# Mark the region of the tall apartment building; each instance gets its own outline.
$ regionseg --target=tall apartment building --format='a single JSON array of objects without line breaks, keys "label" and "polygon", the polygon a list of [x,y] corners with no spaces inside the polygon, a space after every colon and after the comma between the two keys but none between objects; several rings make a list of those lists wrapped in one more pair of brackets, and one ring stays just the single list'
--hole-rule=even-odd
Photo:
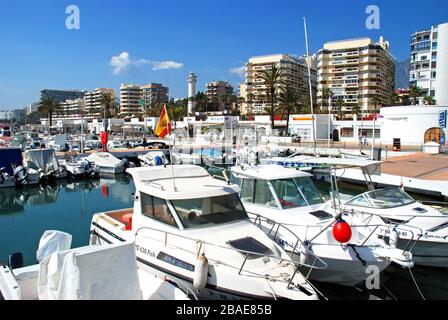
[{"label": "tall apartment building", "polygon": [[169,100],[169,88],[157,83],[152,83],[141,87],[143,98],[145,100],[145,104],[148,106],[152,104],[160,104],[167,103]]},{"label": "tall apartment building", "polygon": [[79,119],[84,108],[84,100],[80,98],[78,99],[72,99],[66,100],[60,104],[61,109],[54,115],[55,120],[56,119]]},{"label": "tall apartment building", "polygon": [[[307,60],[304,58],[297,58],[284,54],[277,54],[273,55],[251,57],[246,65],[246,80],[244,84],[240,86],[240,97],[244,98],[241,108],[241,114],[254,113],[264,113],[270,106],[267,96],[267,87],[262,79],[259,78],[260,71],[271,69],[273,64],[282,70],[281,84],[277,85],[279,90],[283,87],[288,86],[295,88],[302,95],[304,104],[309,105],[309,81]],[[312,92],[315,97],[317,89],[316,82],[316,58],[310,57]]]},{"label": "tall apartment building", "polygon": [[143,114],[142,106],[139,103],[143,96],[142,89],[140,85],[126,84],[122,84],[120,87],[120,115],[127,117],[132,117],[139,116]]},{"label": "tall apartment building", "polygon": [[101,113],[102,106],[100,100],[102,92],[103,93],[110,93],[115,99],[115,93],[114,89],[106,88],[97,88],[92,91],[88,92],[86,92],[84,97],[85,107],[85,112],[86,118],[102,118],[103,116],[102,111]]},{"label": "tall apartment building", "polygon": [[410,58],[410,87],[416,86],[422,89],[423,96],[419,98],[419,104],[423,104],[424,97],[429,96],[433,97],[439,105],[448,105],[448,23],[432,26],[431,29],[423,30],[415,32],[411,37]]},{"label": "tall apartment building", "polygon": [[210,101],[213,106],[214,111],[222,111],[227,110],[232,106],[230,101],[225,102],[221,101],[222,97],[234,95],[234,89],[232,85],[227,82],[223,81],[214,81],[206,84],[206,94]]},{"label": "tall apartment building", "polygon": [[0,111],[0,121],[9,121],[13,119],[14,117],[14,112],[11,110],[3,110],[5,111]]},{"label": "tall apartment building", "polygon": [[85,91],[73,90],[58,90],[48,89],[44,89],[40,91],[41,97],[42,100],[45,97],[49,97],[53,98],[59,102],[61,103],[67,100],[81,99],[84,97]]},{"label": "tall apartment building", "polygon": [[346,112],[350,112],[355,107],[359,106],[362,111],[367,112],[371,112],[379,108],[388,104],[395,88],[395,60],[390,53],[390,44],[381,37],[379,42],[377,43],[368,38],[355,39],[329,42],[323,45],[325,47],[318,52],[318,105],[324,110],[328,110],[328,98],[323,98],[324,89],[330,89],[333,94],[332,110],[336,110],[336,101],[342,98],[344,102],[342,110]]}]

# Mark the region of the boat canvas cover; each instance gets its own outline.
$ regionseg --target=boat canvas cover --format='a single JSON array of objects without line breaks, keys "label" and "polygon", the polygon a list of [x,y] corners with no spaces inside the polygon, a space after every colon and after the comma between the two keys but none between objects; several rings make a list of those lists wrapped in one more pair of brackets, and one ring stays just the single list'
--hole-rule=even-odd
[{"label": "boat canvas cover", "polygon": [[90,155],[86,158],[88,161],[93,162],[97,165],[101,167],[115,167],[121,164],[121,161],[110,153],[100,152],[98,153],[94,153]]},{"label": "boat canvas cover", "polygon": [[71,235],[63,232],[57,231],[53,231],[45,231],[43,235],[40,240],[38,249],[36,255],[37,261],[40,262],[50,255],[55,252],[65,251],[71,248],[72,239]]},{"label": "boat canvas cover", "polygon": [[29,163],[29,167],[36,170],[42,169],[44,174],[48,174],[50,171],[59,169],[59,164],[54,149],[44,149],[40,150],[31,150],[27,151],[27,159]]},{"label": "boat canvas cover", "polygon": [[20,149],[18,148],[1,148],[0,151],[0,168],[4,167],[9,175],[13,175],[14,170],[13,167],[22,166],[22,153]]},{"label": "boat canvas cover", "polygon": [[54,253],[40,263],[39,282],[38,292],[40,300],[140,300],[142,297],[139,282],[134,243],[129,242],[112,245],[92,246],[66,251]]}]

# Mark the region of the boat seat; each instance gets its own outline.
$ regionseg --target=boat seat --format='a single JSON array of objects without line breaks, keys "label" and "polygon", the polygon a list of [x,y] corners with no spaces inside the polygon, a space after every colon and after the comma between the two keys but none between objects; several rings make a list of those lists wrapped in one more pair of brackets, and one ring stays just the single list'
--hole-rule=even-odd
[{"label": "boat seat", "polygon": [[14,253],[10,255],[8,261],[8,265],[12,270],[16,269],[23,268],[24,264],[23,254],[21,253]]}]

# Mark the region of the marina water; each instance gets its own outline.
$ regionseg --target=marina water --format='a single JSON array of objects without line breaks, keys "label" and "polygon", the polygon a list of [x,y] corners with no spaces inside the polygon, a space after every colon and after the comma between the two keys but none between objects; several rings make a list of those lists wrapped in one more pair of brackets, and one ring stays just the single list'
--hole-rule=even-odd
[{"label": "marina water", "polygon": [[[89,241],[89,229],[92,217],[94,213],[132,207],[133,201],[134,184],[130,176],[120,175],[110,179],[89,180],[72,182],[66,181],[60,181],[55,184],[44,187],[26,188],[19,190],[11,188],[0,189],[0,262],[6,263],[10,253],[23,252],[26,266],[36,263],[36,251],[43,232],[47,230],[60,230],[73,235],[72,247],[78,247],[87,245]],[[381,274],[381,290],[368,291],[362,289],[361,285],[356,288],[349,288],[319,283],[314,284],[328,299],[422,299],[413,281],[409,270],[405,270],[398,267],[391,266]],[[426,299],[448,299],[448,270],[439,268],[413,267],[412,272],[419,287]],[[363,192],[365,188],[341,183],[341,191],[353,195]],[[327,195],[330,189],[329,184],[318,182],[317,185],[322,194]]]}]

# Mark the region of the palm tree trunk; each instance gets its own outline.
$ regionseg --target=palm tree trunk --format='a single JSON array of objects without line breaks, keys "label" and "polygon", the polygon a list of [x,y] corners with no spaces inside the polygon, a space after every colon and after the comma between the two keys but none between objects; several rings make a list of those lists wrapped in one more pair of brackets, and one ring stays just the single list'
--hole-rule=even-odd
[{"label": "palm tree trunk", "polygon": [[52,120],[52,113],[50,110],[49,115],[49,131],[51,134]]},{"label": "palm tree trunk", "polygon": [[287,115],[287,119],[286,130],[286,134],[288,137],[289,133],[289,127],[290,117],[291,111],[288,107]]},{"label": "palm tree trunk", "polygon": [[274,130],[275,126],[275,115],[274,104],[274,100],[275,88],[273,91],[271,88],[271,95],[270,99],[271,105],[271,129]]}]

